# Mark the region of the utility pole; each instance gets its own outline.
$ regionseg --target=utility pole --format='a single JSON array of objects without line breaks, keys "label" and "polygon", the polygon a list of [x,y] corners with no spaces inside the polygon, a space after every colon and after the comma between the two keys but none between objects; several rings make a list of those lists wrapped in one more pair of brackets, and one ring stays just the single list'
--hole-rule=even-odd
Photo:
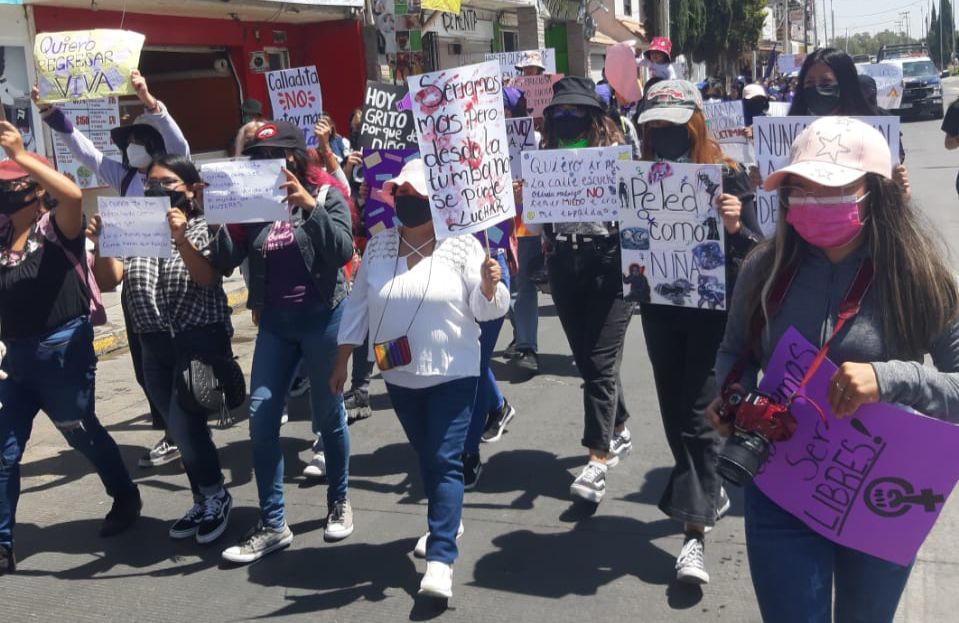
[{"label": "utility pole", "polygon": [[783,54],[792,54],[792,47],[790,41],[790,29],[788,0],[782,0],[781,5],[782,8],[781,15],[783,26]]},{"label": "utility pole", "polygon": [[941,72],[946,65],[945,60],[943,57],[944,53],[943,44],[943,27],[944,17],[942,14],[942,0],[940,0],[940,10],[939,25],[939,29],[940,65],[939,69]]},{"label": "utility pole", "polygon": [[907,39],[911,38],[910,37],[909,18],[909,11],[903,11],[899,13],[903,25],[902,30]]},{"label": "utility pole", "polygon": [[832,40],[835,45],[836,34],[835,27],[835,15],[834,10],[832,6],[832,0],[830,0],[831,23],[832,31]]},{"label": "utility pole", "polygon": [[806,1],[807,0],[803,0],[802,9],[802,31],[803,35],[802,48],[803,54],[808,54],[808,34],[807,30],[808,18],[808,5]]},{"label": "utility pole", "polygon": [[826,11],[826,0],[822,0],[821,7],[822,5],[822,13],[823,39],[822,43],[823,47],[829,47],[829,34],[828,23],[827,19],[828,15]]}]

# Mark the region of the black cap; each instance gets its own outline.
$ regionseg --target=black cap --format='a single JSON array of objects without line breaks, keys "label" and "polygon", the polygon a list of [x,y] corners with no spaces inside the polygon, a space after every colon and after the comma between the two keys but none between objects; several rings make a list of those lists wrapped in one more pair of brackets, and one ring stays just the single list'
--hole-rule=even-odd
[{"label": "black cap", "polygon": [[287,149],[300,149],[305,151],[307,147],[303,131],[295,125],[285,120],[276,120],[268,122],[257,130],[251,142],[246,145],[243,151],[244,155],[249,155],[250,151],[262,147],[273,147]]},{"label": "black cap", "polygon": [[875,79],[871,76],[863,74],[859,74],[858,76],[860,87],[867,100],[877,97],[878,88]]},{"label": "black cap", "polygon": [[595,92],[596,87],[594,82],[590,79],[577,76],[567,76],[553,84],[553,97],[550,103],[544,110],[544,114],[549,114],[549,108],[560,105],[573,105],[590,107],[603,110],[603,107]]}]

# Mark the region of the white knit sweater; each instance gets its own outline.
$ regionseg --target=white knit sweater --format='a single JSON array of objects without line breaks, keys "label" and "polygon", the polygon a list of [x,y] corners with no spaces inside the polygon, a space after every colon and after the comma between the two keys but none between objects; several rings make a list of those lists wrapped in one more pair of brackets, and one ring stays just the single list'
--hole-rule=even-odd
[{"label": "white knit sweater", "polygon": [[370,342],[369,360],[373,360],[373,344],[407,336],[412,354],[411,364],[382,372],[385,381],[395,385],[412,388],[430,387],[457,378],[478,376],[480,359],[479,328],[477,321],[487,321],[502,317],[508,311],[510,296],[505,284],[499,283],[492,301],[485,298],[481,290],[481,266],[486,254],[478,241],[471,235],[448,238],[437,242],[432,256],[420,260],[410,271],[405,258],[398,258],[399,234],[395,228],[378,233],[369,241],[342,318],[338,336],[338,344],[361,345],[369,330]]}]

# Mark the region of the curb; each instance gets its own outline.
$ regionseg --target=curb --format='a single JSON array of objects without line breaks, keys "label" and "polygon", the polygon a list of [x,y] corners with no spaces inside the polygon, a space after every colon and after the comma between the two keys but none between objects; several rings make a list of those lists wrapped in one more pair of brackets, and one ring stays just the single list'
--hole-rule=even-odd
[{"label": "curb", "polygon": [[[125,326],[116,326],[108,325],[96,329],[93,343],[96,356],[100,356],[128,347],[128,336]],[[246,311],[246,304],[248,297],[248,289],[242,286],[227,293],[227,303],[233,309],[233,316]]]}]

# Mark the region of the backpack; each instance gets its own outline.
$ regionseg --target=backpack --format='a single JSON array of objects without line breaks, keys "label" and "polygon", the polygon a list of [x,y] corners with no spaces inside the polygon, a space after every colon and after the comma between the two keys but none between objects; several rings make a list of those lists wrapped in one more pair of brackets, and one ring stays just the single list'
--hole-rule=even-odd
[{"label": "backpack", "polygon": [[51,212],[45,212],[39,219],[37,223],[37,229],[45,239],[60,248],[76,272],[80,280],[86,287],[89,299],[89,316],[91,323],[95,326],[106,325],[107,317],[100,290],[95,280],[93,267],[94,259],[92,254],[85,252],[86,260],[83,265],[75,254],[64,246],[55,232]]}]

